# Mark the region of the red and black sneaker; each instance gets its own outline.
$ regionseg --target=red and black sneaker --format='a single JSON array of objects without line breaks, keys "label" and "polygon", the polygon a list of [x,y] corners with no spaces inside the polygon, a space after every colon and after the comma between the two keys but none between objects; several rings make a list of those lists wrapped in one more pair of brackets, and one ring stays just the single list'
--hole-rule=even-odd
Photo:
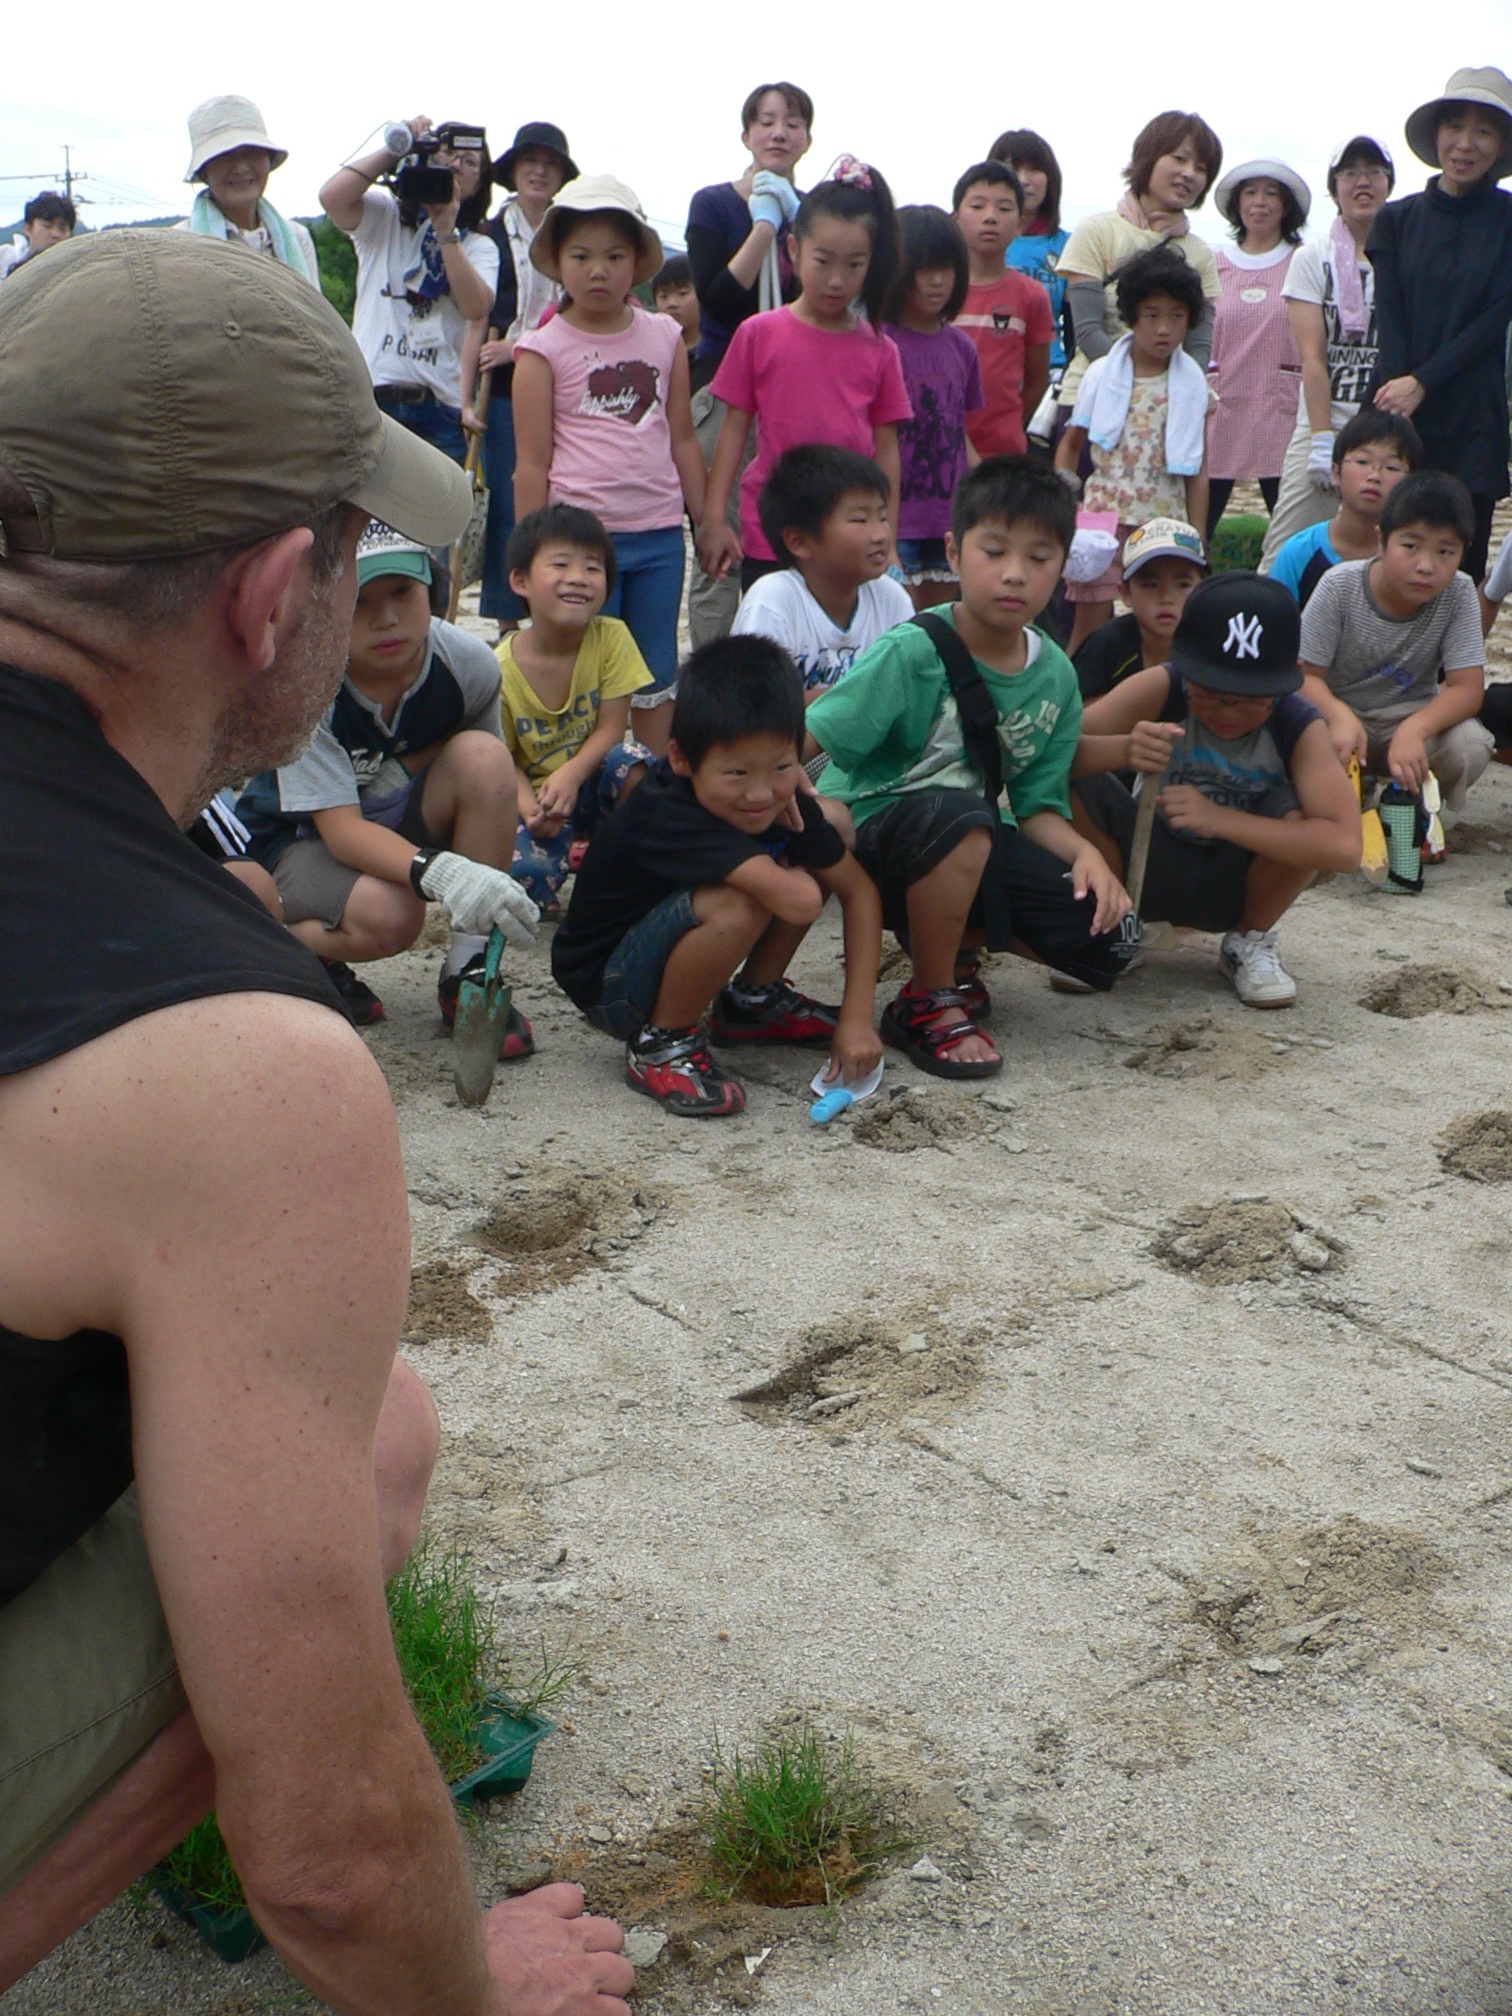
[{"label": "red and black sneaker", "polygon": [[677,1030],[652,1029],[648,1026],[627,1046],[625,1075],[628,1086],[658,1101],[667,1111],[682,1117],[725,1117],[739,1114],[745,1106],[743,1086],[720,1070],[712,1059],[697,1027]]},{"label": "red and black sneaker", "polygon": [[323,959],[321,963],[341,1000],[349,1021],[356,1027],[370,1026],[384,1019],[385,1010],[380,999],[366,983],[359,978],[348,963]]},{"label": "red and black sneaker", "polygon": [[727,985],[716,998],[710,1019],[710,1039],[717,1044],[787,1044],[829,1050],[838,1025],[838,1010],[799,993],[785,978],[764,988],[758,1001],[742,1003]]},{"label": "red and black sneaker", "polygon": [[[535,1048],[531,1025],[513,1003],[509,1008],[500,1056],[501,1062],[518,1061],[533,1055]],[[449,1031],[454,1027],[460,985],[464,972],[481,976],[484,961],[481,955],[468,966],[451,975],[443,973],[438,983],[438,1007],[444,1027]]]}]

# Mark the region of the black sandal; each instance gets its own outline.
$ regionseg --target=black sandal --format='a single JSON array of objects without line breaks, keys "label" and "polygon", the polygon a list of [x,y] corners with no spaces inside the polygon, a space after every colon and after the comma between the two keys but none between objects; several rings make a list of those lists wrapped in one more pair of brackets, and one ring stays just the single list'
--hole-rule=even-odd
[{"label": "black sandal", "polygon": [[981,961],[979,956],[958,961],[955,973],[954,987],[963,997],[962,1005],[972,1021],[979,1024],[990,1019],[992,1006],[990,993],[981,977]]},{"label": "black sandal", "polygon": [[[923,1071],[943,1079],[978,1079],[996,1075],[1002,1068],[1002,1056],[976,1061],[959,1060],[949,1053],[966,1038],[977,1037],[990,1042],[969,1016],[968,997],[963,988],[949,987],[923,994],[901,993],[883,1011],[879,1030],[885,1042],[899,1049]],[[952,1008],[968,1013],[967,1021],[940,1027],[934,1019]]]}]

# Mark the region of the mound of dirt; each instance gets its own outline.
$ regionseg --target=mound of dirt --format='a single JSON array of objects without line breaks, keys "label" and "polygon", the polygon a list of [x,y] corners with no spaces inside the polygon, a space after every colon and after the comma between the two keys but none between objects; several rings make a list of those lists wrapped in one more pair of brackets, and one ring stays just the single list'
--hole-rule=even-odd
[{"label": "mound of dirt", "polygon": [[1140,1038],[1141,1047],[1125,1060],[1129,1068],[1168,1078],[1202,1077],[1207,1078],[1249,1077],[1258,1071],[1271,1069],[1279,1060],[1274,1043],[1229,1017],[1207,1011]]},{"label": "mound of dirt", "polygon": [[750,1416],[770,1423],[802,1421],[822,1431],[845,1432],[912,1414],[940,1417],[954,1410],[981,1382],[985,1333],[972,1329],[959,1336],[949,1335],[938,1320],[862,1315],[820,1325],[804,1333],[798,1357],[774,1377],[733,1396]]},{"label": "mound of dirt", "polygon": [[438,1340],[485,1341],[491,1336],[490,1314],[472,1293],[466,1272],[446,1257],[427,1262],[412,1270],[408,1308],[403,1334],[405,1342],[422,1345]]},{"label": "mound of dirt", "polygon": [[1306,1228],[1285,1205],[1270,1200],[1189,1207],[1176,1215],[1151,1245],[1153,1255],[1174,1271],[1192,1274],[1205,1285],[1227,1285],[1255,1281],[1278,1282],[1299,1272],[1322,1273],[1338,1265],[1343,1251],[1341,1243],[1315,1228]]},{"label": "mound of dirt", "polygon": [[567,1283],[591,1265],[600,1264],[652,1227],[663,1207],[650,1193],[609,1177],[562,1169],[548,1176],[518,1180],[468,1236],[467,1243],[504,1263],[490,1287],[505,1300],[517,1300]]},{"label": "mound of dirt", "polygon": [[925,1092],[913,1087],[896,1087],[863,1105],[853,1124],[854,1137],[868,1146],[890,1152],[906,1152],[979,1136],[992,1130],[997,1119],[972,1095],[933,1089]]},{"label": "mound of dirt", "polygon": [[1408,964],[1377,982],[1360,997],[1360,1006],[1393,1019],[1414,1019],[1435,1012],[1458,1014],[1490,1012],[1512,1005],[1508,997],[1501,996],[1489,983],[1469,969]]},{"label": "mound of dirt", "polygon": [[1444,1169],[1473,1181],[1496,1183],[1512,1181],[1512,1113],[1504,1109],[1491,1109],[1482,1112],[1460,1115],[1445,1129],[1439,1140],[1439,1159]]}]

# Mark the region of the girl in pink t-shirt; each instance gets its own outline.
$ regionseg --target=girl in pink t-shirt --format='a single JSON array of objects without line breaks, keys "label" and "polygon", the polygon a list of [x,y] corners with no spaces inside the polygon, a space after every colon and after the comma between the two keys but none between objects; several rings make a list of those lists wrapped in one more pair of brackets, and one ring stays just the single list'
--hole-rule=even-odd
[{"label": "girl in pink t-shirt", "polygon": [[632,698],[636,736],[660,755],[666,747],[677,662],[677,627],[684,571],[683,509],[698,523],[704,515],[705,468],[692,425],[687,357],[680,327],[672,318],[643,310],[631,290],[653,277],[663,263],[662,247],[631,190],[609,176],[581,177],[564,187],[544,217],[531,247],[532,263],[562,286],[566,299],[554,318],[517,340],[512,394],[517,448],[514,488],[516,521],[549,502],[568,502],[595,512],[610,533],[618,568],[603,612],[625,620],[656,683]]},{"label": "girl in pink t-shirt", "polygon": [[[719,579],[740,559],[743,588],[781,564],[761,534],[756,502],[771,466],[791,447],[817,443],[843,447],[874,458],[889,478],[891,522],[896,529],[900,471],[897,425],[913,417],[895,344],[881,331],[882,311],[894,284],[899,262],[898,226],[890,192],[879,172],[847,156],[801,201],[788,244],[800,295],[791,305],[753,316],[738,327],[710,388],[728,406],[712,459],[699,541],[699,557],[710,578]],[[739,539],[724,518],[754,418],[757,428],[757,451],[741,482]]]}]

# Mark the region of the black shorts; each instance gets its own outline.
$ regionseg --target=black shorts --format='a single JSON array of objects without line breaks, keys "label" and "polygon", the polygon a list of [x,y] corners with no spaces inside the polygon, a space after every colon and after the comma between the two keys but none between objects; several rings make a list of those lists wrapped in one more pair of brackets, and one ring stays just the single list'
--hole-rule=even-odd
[{"label": "black shorts", "polygon": [[[1076,900],[1065,863],[1007,825],[988,871],[1004,877],[1014,936],[1046,963],[1102,991],[1110,990],[1128,962],[1135,940],[1123,927],[1094,937],[1089,928],[1095,907],[1091,899]],[[959,789],[910,791],[858,826],[855,854],[880,891],[885,926],[905,944],[908,940],[907,891],[935,868],[975,829],[993,827],[995,816],[979,793]],[[984,930],[986,920],[979,892],[968,918],[967,930]]]},{"label": "black shorts", "polygon": [[[1145,920],[1220,934],[1236,928],[1247,902],[1247,876],[1255,854],[1231,842],[1179,835],[1158,814],[1153,826],[1140,910]],[[1115,775],[1105,774],[1078,781],[1073,787],[1092,823],[1116,842],[1127,866],[1137,815],[1137,802],[1128,788]],[[1296,808],[1297,800],[1290,788],[1271,792],[1257,809],[1259,816],[1279,817]]]}]

